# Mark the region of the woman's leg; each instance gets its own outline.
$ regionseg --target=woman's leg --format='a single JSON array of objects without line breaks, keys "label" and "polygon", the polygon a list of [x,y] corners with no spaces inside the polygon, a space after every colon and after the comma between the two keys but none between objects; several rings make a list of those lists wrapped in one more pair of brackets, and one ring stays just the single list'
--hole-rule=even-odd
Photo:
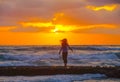
[{"label": "woman's leg", "polygon": [[62,56],[64,63],[65,68],[67,65],[67,57],[68,53],[67,52],[63,52],[62,55]]}]

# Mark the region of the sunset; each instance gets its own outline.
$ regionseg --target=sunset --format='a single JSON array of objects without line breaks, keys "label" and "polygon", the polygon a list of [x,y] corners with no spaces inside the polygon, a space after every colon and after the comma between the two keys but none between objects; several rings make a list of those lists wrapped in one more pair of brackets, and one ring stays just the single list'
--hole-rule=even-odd
[{"label": "sunset", "polygon": [[0,82],[120,82],[120,0],[0,0]]},{"label": "sunset", "polygon": [[68,39],[70,44],[73,45],[119,45],[120,43],[120,33],[119,34],[120,28],[119,20],[120,18],[119,14],[120,8],[119,1],[117,0],[66,0],[65,1],[59,0],[10,0],[1,0],[0,3],[0,12],[1,10],[0,17],[1,20],[0,25],[0,45],[59,45],[60,43],[59,41],[64,38]]}]

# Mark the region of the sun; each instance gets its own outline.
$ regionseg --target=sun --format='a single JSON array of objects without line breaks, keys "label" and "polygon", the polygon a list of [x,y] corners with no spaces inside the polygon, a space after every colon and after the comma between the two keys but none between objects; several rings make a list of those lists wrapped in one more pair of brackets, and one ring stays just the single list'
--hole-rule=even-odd
[{"label": "sun", "polygon": [[58,28],[56,28],[52,30],[50,31],[56,33],[58,32]]}]

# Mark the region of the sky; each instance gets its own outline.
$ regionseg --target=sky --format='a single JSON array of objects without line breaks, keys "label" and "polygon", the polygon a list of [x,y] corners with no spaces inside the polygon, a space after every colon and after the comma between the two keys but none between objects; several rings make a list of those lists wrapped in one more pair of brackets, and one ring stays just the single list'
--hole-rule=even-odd
[{"label": "sky", "polygon": [[68,43],[72,45],[120,45],[120,0],[0,0],[0,45],[59,45],[61,39],[66,38],[68,39]]}]

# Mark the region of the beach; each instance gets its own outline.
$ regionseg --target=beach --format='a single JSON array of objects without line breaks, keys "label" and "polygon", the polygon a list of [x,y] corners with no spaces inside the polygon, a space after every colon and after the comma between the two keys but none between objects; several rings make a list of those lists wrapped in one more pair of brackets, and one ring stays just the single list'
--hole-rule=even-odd
[{"label": "beach", "polygon": [[8,66],[6,67],[0,67],[0,76],[30,76],[45,75],[55,75],[66,74],[64,75],[69,74],[74,74],[72,75],[77,74],[89,74],[87,73],[92,74],[99,74],[97,73],[102,74],[104,74],[108,77],[120,78],[120,67],[97,67],[83,66],[85,67],[81,66],[70,66],[66,67],[62,66]]}]

